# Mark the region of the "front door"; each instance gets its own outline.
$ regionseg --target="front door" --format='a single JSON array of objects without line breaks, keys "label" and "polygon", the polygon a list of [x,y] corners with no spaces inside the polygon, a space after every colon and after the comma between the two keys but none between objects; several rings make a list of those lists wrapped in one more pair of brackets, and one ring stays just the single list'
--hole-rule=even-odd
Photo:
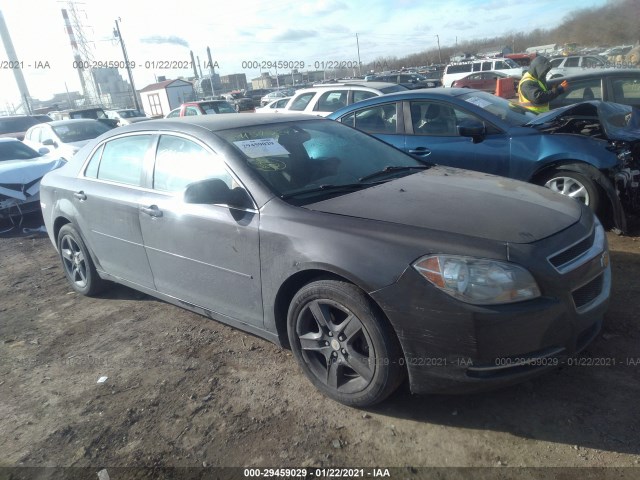
[{"label": "front door", "polygon": [[148,192],[141,206],[139,215],[146,251],[158,291],[189,303],[248,324],[261,326],[263,322],[259,250],[259,215],[258,211],[237,209],[224,205],[187,204],[183,202],[182,192],[189,183],[210,178],[220,178],[231,188],[242,188],[234,177],[228,172],[221,157],[194,139],[175,135],[162,135],[159,140],[153,177],[153,191]]}]

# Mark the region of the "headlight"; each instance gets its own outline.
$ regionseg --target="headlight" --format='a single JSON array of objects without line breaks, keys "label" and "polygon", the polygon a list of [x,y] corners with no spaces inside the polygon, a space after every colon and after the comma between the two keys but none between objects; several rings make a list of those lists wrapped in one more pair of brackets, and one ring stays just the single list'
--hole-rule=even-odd
[{"label": "headlight", "polygon": [[506,262],[462,256],[446,255],[430,255],[420,259],[413,264],[416,271],[432,284],[446,293],[466,303],[483,305],[512,303],[539,297],[541,292],[531,274],[525,269],[517,265]]}]

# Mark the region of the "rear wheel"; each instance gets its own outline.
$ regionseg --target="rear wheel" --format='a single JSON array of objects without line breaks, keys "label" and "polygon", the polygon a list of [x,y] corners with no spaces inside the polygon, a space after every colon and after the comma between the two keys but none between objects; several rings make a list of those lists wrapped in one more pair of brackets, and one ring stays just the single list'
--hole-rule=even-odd
[{"label": "rear wheel", "polygon": [[87,296],[95,294],[102,290],[106,287],[107,282],[98,276],[93,262],[90,256],[82,238],[75,228],[70,224],[66,224],[60,230],[58,234],[58,250],[66,276],[72,288],[77,292]]},{"label": "rear wheel", "polygon": [[596,212],[600,205],[600,192],[594,181],[582,174],[577,172],[565,170],[554,170],[543,178],[542,184],[548,188],[554,191],[573,198],[581,202],[590,207],[592,211]]},{"label": "rear wheel", "polygon": [[387,398],[404,380],[405,372],[401,364],[402,353],[396,335],[384,317],[368,297],[357,287],[346,282],[331,280],[321,280],[306,285],[295,295],[290,305],[288,315],[288,335],[293,352],[303,371],[315,386],[329,397],[344,404],[357,407],[370,406]]}]

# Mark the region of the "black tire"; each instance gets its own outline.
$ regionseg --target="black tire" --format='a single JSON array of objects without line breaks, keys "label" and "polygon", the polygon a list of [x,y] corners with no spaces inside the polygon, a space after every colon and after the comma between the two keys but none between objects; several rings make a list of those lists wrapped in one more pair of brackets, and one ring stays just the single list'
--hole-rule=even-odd
[{"label": "black tire", "polygon": [[576,199],[589,206],[592,211],[597,212],[601,204],[601,196],[599,188],[594,181],[582,174],[572,171],[559,169],[552,171],[543,177],[540,184],[552,190]]},{"label": "black tire", "polygon": [[81,236],[71,224],[66,224],[59,230],[57,241],[59,253],[65,274],[73,290],[83,295],[90,296],[102,291],[109,283],[99,277],[94,264]]},{"label": "black tire", "polygon": [[370,299],[357,287],[347,282],[332,280],[321,280],[309,284],[300,289],[293,298],[288,311],[288,335],[294,356],[307,376],[316,387],[329,397],[343,404],[356,407],[367,407],[382,401],[394,392],[405,378],[405,369],[401,365],[402,351],[394,331]]}]

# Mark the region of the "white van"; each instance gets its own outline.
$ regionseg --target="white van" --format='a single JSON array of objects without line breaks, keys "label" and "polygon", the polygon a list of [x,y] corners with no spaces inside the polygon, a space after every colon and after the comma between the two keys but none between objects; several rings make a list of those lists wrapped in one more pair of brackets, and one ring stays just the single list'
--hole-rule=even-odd
[{"label": "white van", "polygon": [[445,68],[442,82],[444,87],[451,87],[453,82],[466,76],[473,72],[488,71],[499,71],[508,75],[508,76],[520,78],[527,71],[510,58],[489,58],[487,59],[481,59],[463,62],[459,62],[448,64]]}]

